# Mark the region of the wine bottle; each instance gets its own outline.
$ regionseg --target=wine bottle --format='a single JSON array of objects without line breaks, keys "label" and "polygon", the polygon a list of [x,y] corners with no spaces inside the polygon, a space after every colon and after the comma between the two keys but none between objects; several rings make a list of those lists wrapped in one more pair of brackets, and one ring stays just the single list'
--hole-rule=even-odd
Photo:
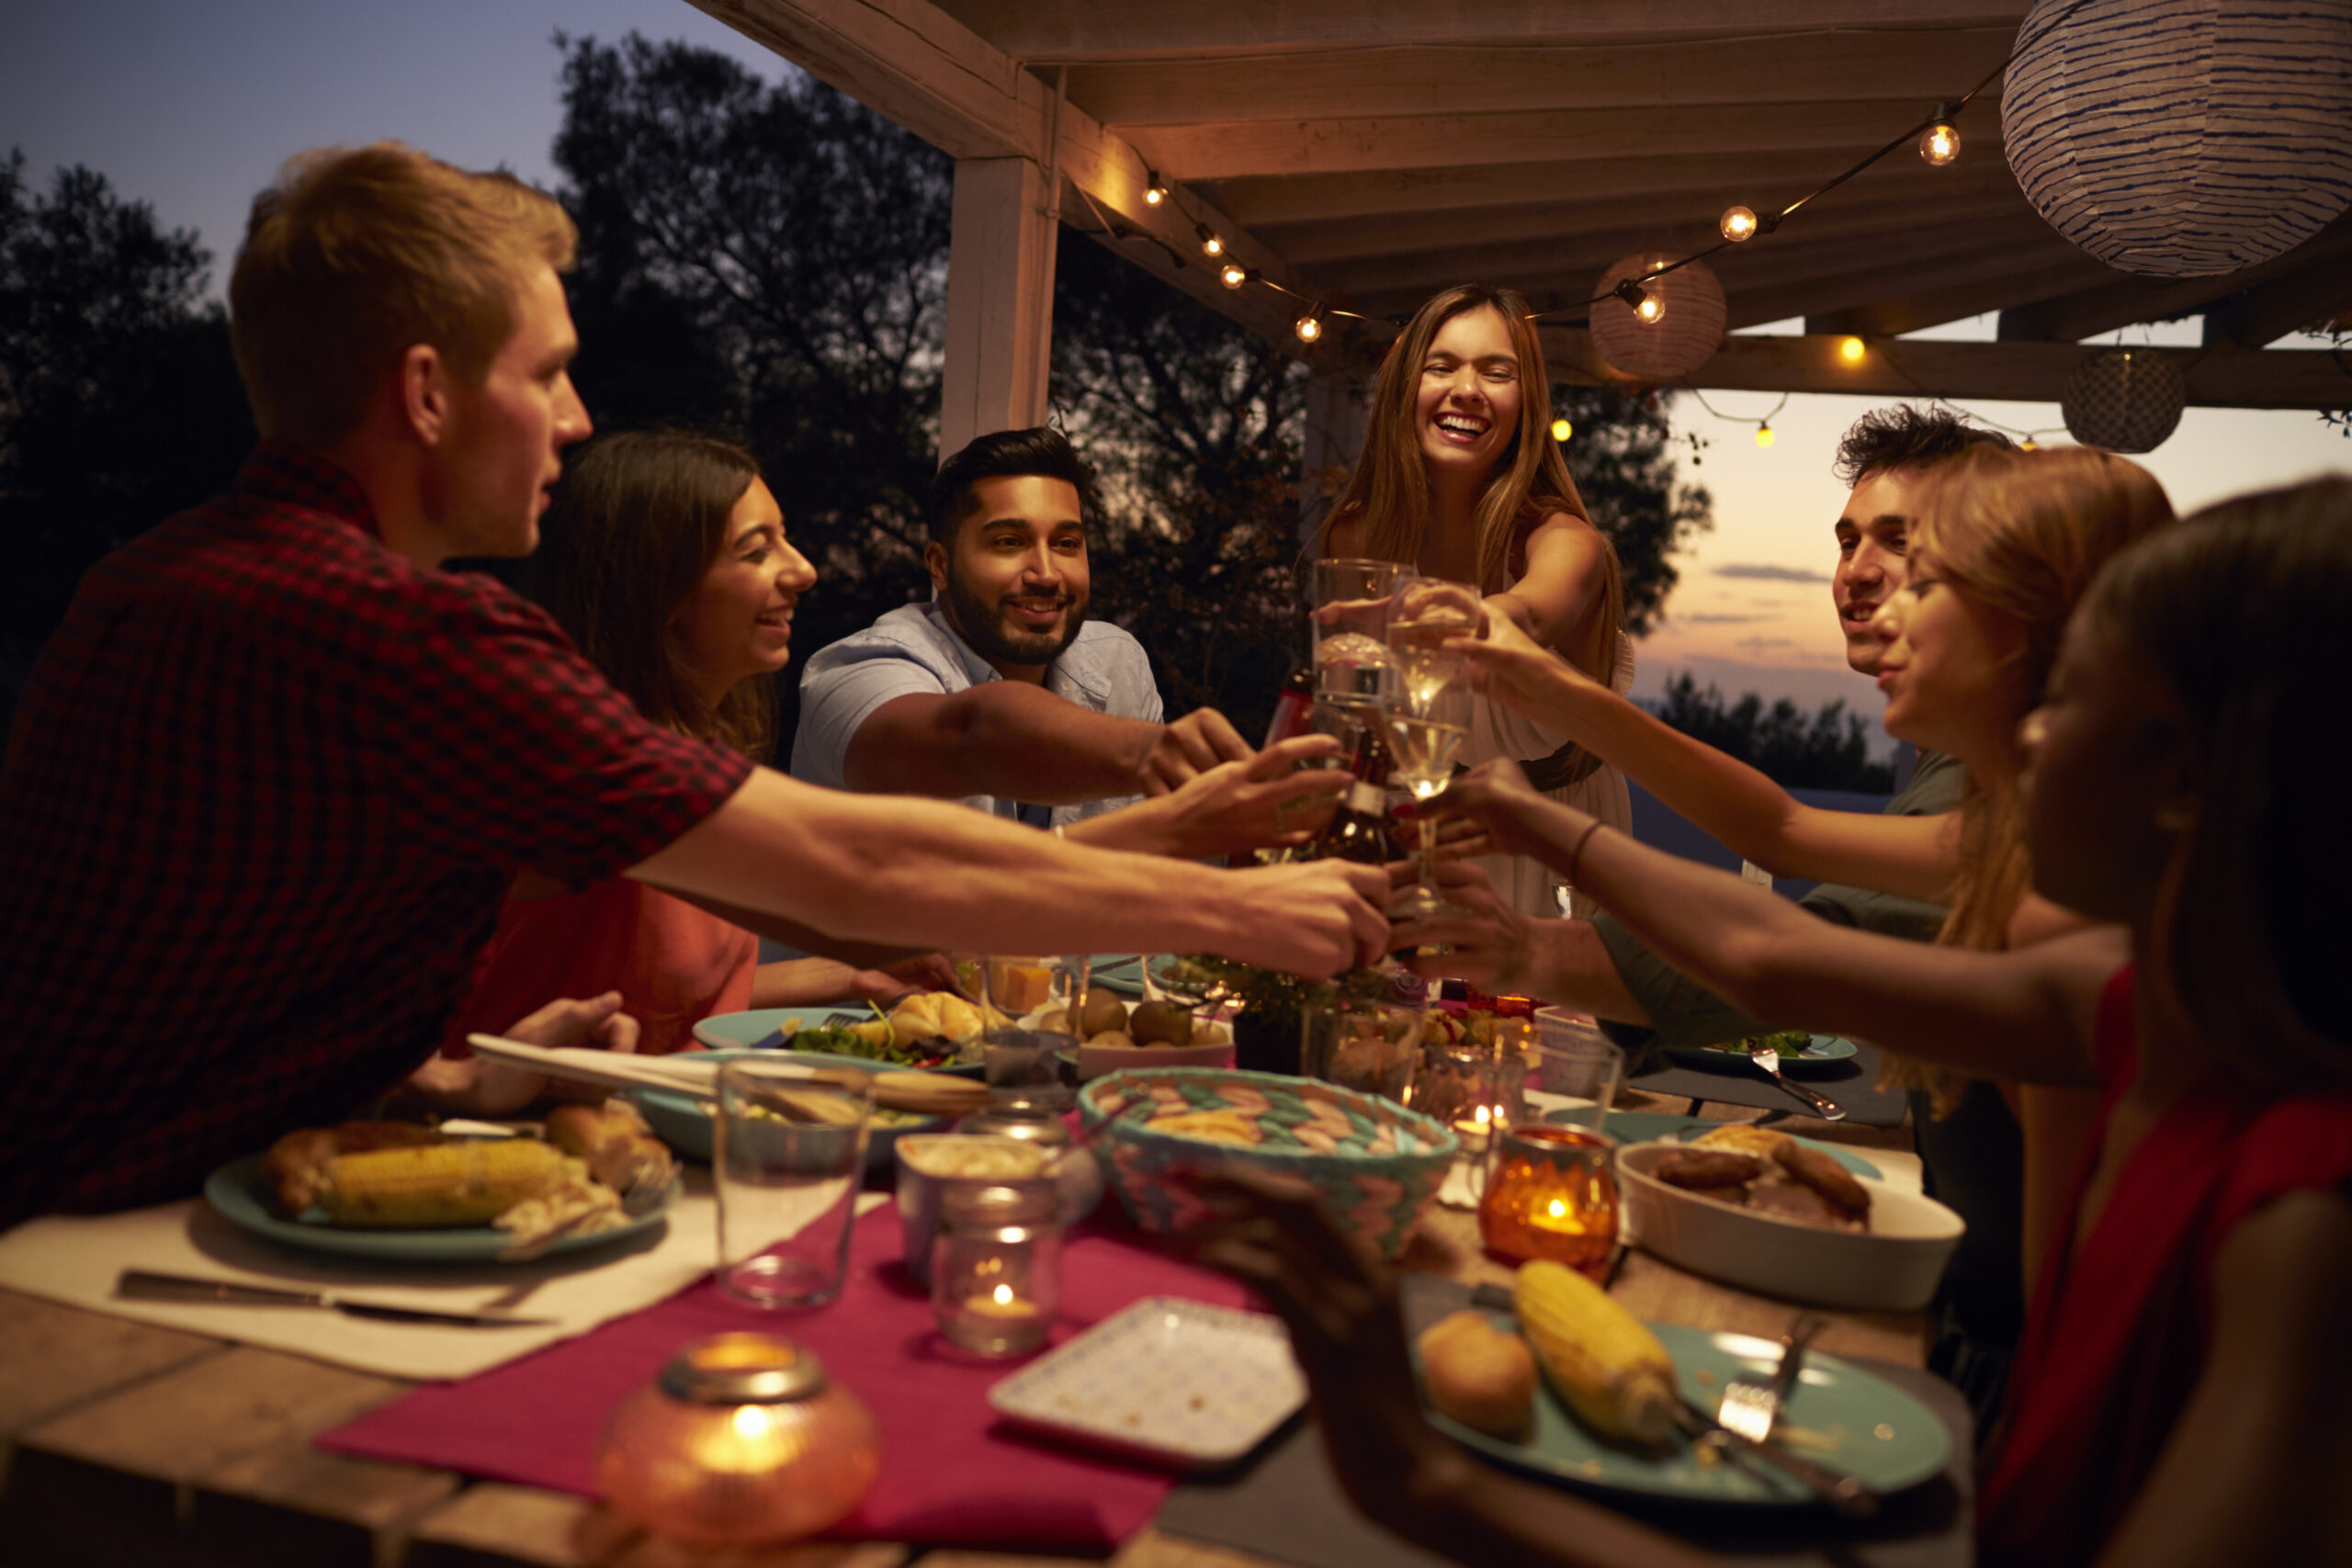
[{"label": "wine bottle", "polygon": [[1315,700],[1316,677],[1312,668],[1303,666],[1291,672],[1278,695],[1262,747],[1269,748],[1283,740],[1306,732],[1308,720]]},{"label": "wine bottle", "polygon": [[1374,774],[1383,752],[1377,729],[1366,727],[1350,767],[1354,780],[1334,816],[1303,858],[1339,858],[1363,864],[1383,865],[1405,856],[1389,834],[1385,789]]}]

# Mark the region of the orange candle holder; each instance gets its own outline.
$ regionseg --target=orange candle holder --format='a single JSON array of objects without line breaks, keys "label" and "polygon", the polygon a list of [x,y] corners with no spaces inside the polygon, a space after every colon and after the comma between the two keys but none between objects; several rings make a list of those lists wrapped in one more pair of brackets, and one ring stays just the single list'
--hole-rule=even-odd
[{"label": "orange candle holder", "polygon": [[1517,1261],[1550,1260],[1598,1276],[1605,1268],[1618,1239],[1620,1198],[1614,1175],[1615,1140],[1583,1127],[1544,1124],[1508,1129],[1502,1133],[1479,1209],[1480,1235],[1488,1249]]}]

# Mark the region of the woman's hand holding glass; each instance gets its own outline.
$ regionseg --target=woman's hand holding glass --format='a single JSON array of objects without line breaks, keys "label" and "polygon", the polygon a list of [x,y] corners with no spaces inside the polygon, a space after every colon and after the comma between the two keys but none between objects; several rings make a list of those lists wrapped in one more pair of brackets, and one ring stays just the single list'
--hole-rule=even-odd
[{"label": "woman's hand holding glass", "polygon": [[1585,673],[1532,638],[1510,615],[1490,606],[1482,606],[1480,627],[1476,638],[1463,634],[1448,639],[1447,651],[1459,660],[1472,689],[1536,721],[1564,727],[1561,703],[1583,691],[1602,689]]}]

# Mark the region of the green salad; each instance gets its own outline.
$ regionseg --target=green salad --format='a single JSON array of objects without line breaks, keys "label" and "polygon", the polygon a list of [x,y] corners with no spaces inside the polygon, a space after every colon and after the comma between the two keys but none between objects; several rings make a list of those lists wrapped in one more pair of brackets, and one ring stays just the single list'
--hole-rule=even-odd
[{"label": "green salad", "polygon": [[1804,1030],[1790,1030],[1718,1043],[1707,1047],[1720,1052],[1747,1055],[1759,1049],[1769,1048],[1782,1055],[1801,1055],[1811,1046],[1812,1034]]}]

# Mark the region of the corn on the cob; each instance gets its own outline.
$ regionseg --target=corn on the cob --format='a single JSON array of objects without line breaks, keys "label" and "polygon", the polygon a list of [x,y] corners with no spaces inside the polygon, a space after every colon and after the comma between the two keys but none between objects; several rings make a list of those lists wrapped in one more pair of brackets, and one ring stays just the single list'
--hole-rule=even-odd
[{"label": "corn on the cob", "polygon": [[566,1162],[557,1149],[532,1139],[508,1138],[352,1154],[327,1160],[318,1202],[338,1224],[376,1228],[416,1228],[483,1224],[515,1203],[562,1182]]},{"label": "corn on the cob", "polygon": [[1661,1443],[1672,1430],[1676,1390],[1673,1360],[1655,1335],[1592,1281],[1561,1264],[1535,1260],[1520,1269],[1514,1288],[1514,1305],[1523,1331],[1552,1386],[1581,1419],[1604,1436],[1643,1444]]}]

